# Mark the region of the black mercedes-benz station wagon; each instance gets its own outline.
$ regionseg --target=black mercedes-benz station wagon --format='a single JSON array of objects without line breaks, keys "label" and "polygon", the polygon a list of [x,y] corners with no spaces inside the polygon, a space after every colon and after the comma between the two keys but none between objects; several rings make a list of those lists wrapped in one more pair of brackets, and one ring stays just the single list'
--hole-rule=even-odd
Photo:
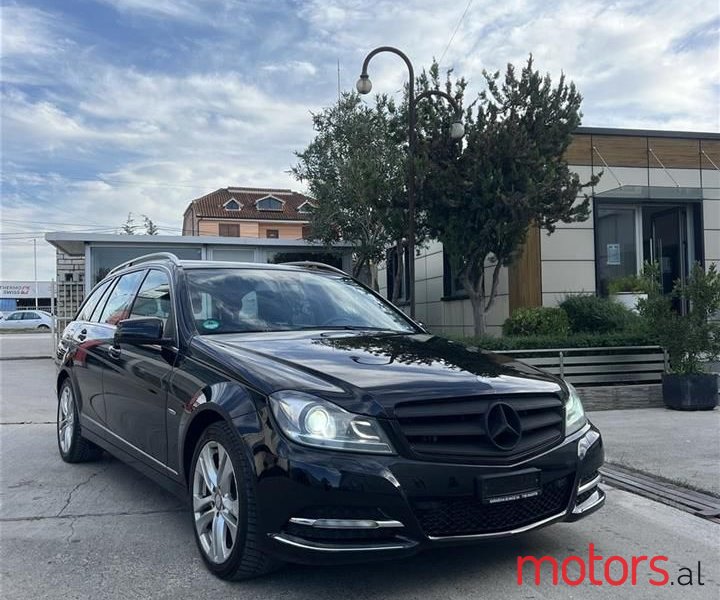
[{"label": "black mercedes-benz station wagon", "polygon": [[206,566],[221,578],[240,579],[262,574],[284,561],[315,564],[407,556],[426,548],[515,535],[556,522],[576,521],[604,504],[598,471],[605,457],[600,433],[586,418],[576,391],[561,380],[511,358],[433,336],[377,294],[334,267],[312,263],[270,265],[180,260],[169,254],[155,254],[121,264],[91,291],[73,322],[63,332],[59,347],[57,440],[61,457],[68,462],[90,461],[106,450],[187,499],[196,541]]}]

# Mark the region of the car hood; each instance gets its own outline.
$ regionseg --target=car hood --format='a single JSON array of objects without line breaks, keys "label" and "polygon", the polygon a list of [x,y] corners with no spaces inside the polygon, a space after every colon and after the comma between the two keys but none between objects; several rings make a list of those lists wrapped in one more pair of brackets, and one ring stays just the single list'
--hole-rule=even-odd
[{"label": "car hood", "polygon": [[395,334],[368,334],[341,332],[319,333],[297,332],[256,334],[226,334],[196,338],[198,345],[241,378],[263,393],[270,393],[283,389],[294,389],[318,394],[354,412],[379,416],[390,416],[395,403],[411,400],[434,400],[486,394],[543,394],[564,393],[564,389],[557,379],[510,357],[493,353],[428,334],[399,335]]}]

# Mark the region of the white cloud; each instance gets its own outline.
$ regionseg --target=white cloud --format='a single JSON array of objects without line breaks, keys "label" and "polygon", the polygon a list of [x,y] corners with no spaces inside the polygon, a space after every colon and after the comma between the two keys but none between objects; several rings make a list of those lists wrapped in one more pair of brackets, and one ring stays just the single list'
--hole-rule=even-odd
[{"label": "white cloud", "polygon": [[[342,60],[342,86],[353,87],[365,54],[375,46],[393,44],[408,53],[418,71],[442,53],[467,3],[440,3],[435,0],[314,0],[301,3],[293,14],[270,3],[247,4],[225,0],[97,0],[116,8],[126,27],[148,16],[167,27],[180,22],[210,29],[214,34],[191,40],[194,62],[169,69],[128,64],[109,54],[102,55],[88,40],[77,19],[20,5],[2,8],[3,235],[1,277],[21,278],[32,267],[22,237],[48,229],[91,228],[120,226],[128,212],[146,213],[161,224],[179,228],[182,213],[189,199],[226,185],[300,187],[286,172],[295,161],[293,152],[304,147],[313,135],[309,112],[335,100],[337,59]],[[576,82],[584,97],[585,125],[692,130],[718,130],[720,63],[717,53],[717,4],[712,0],[687,0],[682,3],[633,0],[602,1],[475,0],[442,63],[470,81],[470,94],[480,90],[482,68],[502,70],[507,62],[522,63],[532,51],[538,68],[557,77],[562,70]],[[395,93],[408,77],[400,59],[385,55],[374,58],[370,69],[375,91]],[[43,277],[49,276],[55,266],[51,250],[41,250]],[[173,46],[156,46],[148,39],[147,47],[169,62]],[[240,33],[238,23],[252,24]]]}]

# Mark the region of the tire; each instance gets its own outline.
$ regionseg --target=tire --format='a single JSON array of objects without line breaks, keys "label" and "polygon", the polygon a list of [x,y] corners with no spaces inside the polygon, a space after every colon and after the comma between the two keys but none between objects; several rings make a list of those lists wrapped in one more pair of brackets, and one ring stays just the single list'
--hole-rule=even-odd
[{"label": "tire", "polygon": [[57,423],[56,431],[59,452],[63,461],[70,463],[90,462],[99,459],[103,451],[93,443],[82,437],[80,427],[78,410],[70,380],[66,379],[61,386],[58,396]]},{"label": "tire", "polygon": [[42,324],[37,327],[38,330],[47,331],[51,330],[50,329],[50,327],[44,324]]},{"label": "tire", "polygon": [[[191,464],[189,482],[190,510],[196,543],[206,567],[219,578],[229,580],[243,580],[264,575],[279,567],[280,563],[270,557],[260,549],[257,521],[256,495],[250,464],[245,455],[242,441],[236,432],[225,422],[215,422],[204,431],[196,445]],[[235,531],[233,538],[233,520]],[[213,480],[217,483],[213,488]]]}]

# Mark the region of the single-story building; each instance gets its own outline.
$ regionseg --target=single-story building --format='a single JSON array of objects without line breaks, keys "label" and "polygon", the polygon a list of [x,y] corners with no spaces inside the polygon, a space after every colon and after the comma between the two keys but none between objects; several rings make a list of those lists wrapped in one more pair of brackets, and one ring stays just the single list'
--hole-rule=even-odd
[{"label": "single-story building", "polygon": [[51,310],[54,303],[53,281],[2,281],[0,284],[0,311],[5,312],[28,308],[38,308],[44,310]]},{"label": "single-story building", "polygon": [[[578,129],[567,152],[569,166],[584,182],[602,171],[602,177],[594,188],[586,191],[592,196],[591,215],[586,222],[559,224],[554,234],[548,235],[534,228],[530,231],[526,245],[515,264],[502,271],[498,299],[488,315],[489,333],[498,335],[505,319],[519,306],[556,306],[566,295],[585,293],[607,295],[609,282],[623,276],[639,273],[645,260],[661,263],[665,290],[670,291],[673,281],[685,278],[693,263],[720,265],[720,134],[582,127]],[[415,260],[416,286],[416,317],[434,331],[452,335],[473,335],[473,322],[470,301],[452,273],[441,243],[432,242],[422,247]],[[387,295],[391,282],[387,269],[381,269],[379,277],[382,292]]]},{"label": "single-story building", "polygon": [[85,234],[73,232],[52,232],[46,234],[45,239],[56,248],[57,314],[61,321],[71,319],[79,307],[86,293],[115,266],[139,256],[159,252],[170,252],[183,259],[265,263],[315,259],[324,262],[329,262],[350,273],[352,268],[352,248],[347,244],[336,244],[330,252],[325,246],[305,240],[200,236],[168,236],[97,234]]}]

